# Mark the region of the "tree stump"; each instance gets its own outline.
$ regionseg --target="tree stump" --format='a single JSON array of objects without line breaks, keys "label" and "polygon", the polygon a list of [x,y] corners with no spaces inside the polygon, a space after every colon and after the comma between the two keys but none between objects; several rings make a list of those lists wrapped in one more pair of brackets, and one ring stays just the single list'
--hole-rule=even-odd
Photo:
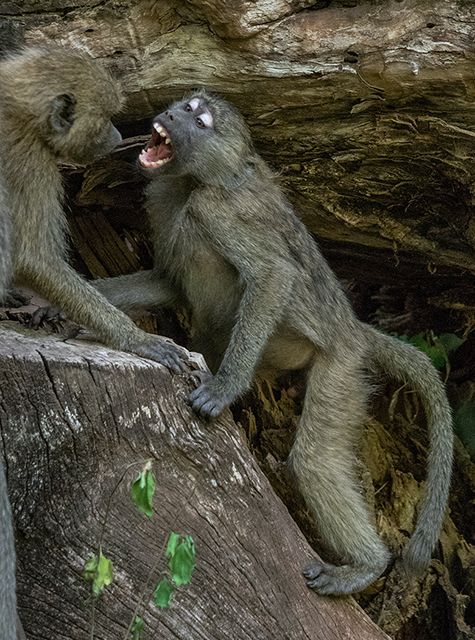
[{"label": "tree stump", "polygon": [[[85,561],[97,553],[103,525],[102,554],[113,561],[116,577],[95,602],[94,637],[103,640],[127,639],[126,630],[143,590],[146,602],[138,613],[146,623],[142,638],[240,640],[336,640],[349,637],[380,640],[387,637],[350,598],[322,598],[308,589],[300,570],[313,553],[250,454],[244,438],[227,411],[219,420],[208,422],[197,417],[186,402],[192,384],[186,376],[173,376],[159,364],[95,345],[8,329],[0,328],[0,428],[16,534],[19,611],[28,639],[79,640],[90,638],[91,618],[90,588],[83,576]],[[190,584],[180,587],[169,609],[157,609],[148,602],[167,563],[163,546],[172,531],[194,537],[197,563]],[[138,512],[130,499],[130,483],[150,458],[157,485],[152,518]]]}]

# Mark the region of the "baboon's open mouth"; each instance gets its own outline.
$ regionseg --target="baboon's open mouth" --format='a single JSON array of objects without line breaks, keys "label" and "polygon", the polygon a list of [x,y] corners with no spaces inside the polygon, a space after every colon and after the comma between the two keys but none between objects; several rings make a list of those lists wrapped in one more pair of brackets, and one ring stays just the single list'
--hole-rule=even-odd
[{"label": "baboon's open mouth", "polygon": [[154,123],[153,128],[152,135],[150,140],[145,148],[139,156],[139,161],[142,166],[148,169],[157,168],[164,165],[166,163],[171,159],[173,152],[173,148],[167,132],[159,123]]}]

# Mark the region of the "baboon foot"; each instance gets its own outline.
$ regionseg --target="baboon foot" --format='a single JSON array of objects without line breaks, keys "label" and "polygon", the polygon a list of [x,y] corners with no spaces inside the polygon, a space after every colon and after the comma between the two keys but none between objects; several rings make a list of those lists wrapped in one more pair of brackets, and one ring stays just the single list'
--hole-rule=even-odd
[{"label": "baboon foot", "polygon": [[307,580],[308,587],[323,595],[341,595],[355,593],[364,589],[377,579],[385,569],[387,562],[379,563],[378,566],[370,566],[362,564],[335,566],[315,559],[303,570],[303,574]]}]

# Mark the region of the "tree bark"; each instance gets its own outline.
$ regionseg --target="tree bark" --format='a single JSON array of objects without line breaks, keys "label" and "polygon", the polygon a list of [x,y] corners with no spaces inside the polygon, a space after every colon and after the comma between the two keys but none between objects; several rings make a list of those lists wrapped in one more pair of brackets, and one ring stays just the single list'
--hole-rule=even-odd
[{"label": "tree bark", "polygon": [[[115,580],[95,602],[94,638],[124,640],[141,592],[145,590],[145,602],[138,612],[145,622],[144,638],[240,640],[299,639],[330,640],[350,637],[380,640],[388,637],[372,623],[351,598],[323,598],[308,590],[300,570],[313,552],[260,471],[229,412],[211,423],[197,418],[185,401],[192,385],[186,376],[172,376],[165,368],[153,362],[78,341],[68,344],[55,337],[0,328],[0,428],[17,538],[19,612],[28,638],[88,639],[90,631],[90,588],[83,579],[84,562],[97,552],[105,520],[102,553],[114,562]],[[157,609],[148,602],[166,564],[163,545],[172,531],[193,536],[196,547],[197,566],[188,585],[181,587],[169,609]],[[130,483],[150,458],[156,478],[155,514],[149,518],[137,512],[130,499]]]}]

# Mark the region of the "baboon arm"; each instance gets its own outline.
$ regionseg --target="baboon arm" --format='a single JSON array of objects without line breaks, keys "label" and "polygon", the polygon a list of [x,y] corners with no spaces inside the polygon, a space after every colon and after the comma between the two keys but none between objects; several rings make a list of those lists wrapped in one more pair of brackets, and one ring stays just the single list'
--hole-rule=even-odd
[{"label": "baboon arm", "polygon": [[[216,376],[219,379],[231,379],[235,393],[235,397],[250,387],[256,366],[269,337],[280,320],[287,305],[297,272],[294,267],[280,233],[268,224],[271,219],[271,211],[267,219],[253,220],[252,236],[250,237],[248,221],[240,219],[237,214],[232,220],[225,220],[214,226],[213,233],[220,251],[236,268],[245,287],[228,347]],[[236,201],[234,208],[237,213],[240,209],[240,203]],[[255,203],[255,207],[265,211],[265,206],[259,207],[260,203]]]},{"label": "baboon arm", "polygon": [[251,386],[256,366],[269,338],[284,314],[297,272],[293,269],[292,264],[285,256],[285,249],[281,240],[277,234],[269,241],[268,232],[264,233],[258,229],[250,242],[248,229],[237,224],[231,233],[229,229],[214,229],[214,237],[220,252],[226,258],[236,267],[245,286],[229,343],[220,366],[215,376],[204,382],[190,397],[194,409],[204,415],[217,416],[224,407],[232,402]]},{"label": "baboon arm", "polygon": [[4,201],[2,197],[1,184],[0,185],[0,303],[2,302],[6,293],[7,287],[10,283],[11,272],[10,235],[10,222],[9,217],[4,208]]},{"label": "baboon arm", "polygon": [[34,262],[35,267],[19,272],[19,277],[56,306],[65,311],[72,320],[94,330],[108,346],[137,354],[161,362],[176,372],[188,371],[186,364],[187,359],[186,352],[163,338],[146,333],[138,328],[128,316],[108,302],[104,296],[78,274],[63,260],[44,259]]},{"label": "baboon arm", "polygon": [[[204,381],[190,396],[194,410],[206,416],[216,417],[228,405],[251,386],[256,366],[269,338],[282,316],[291,284],[291,278],[279,271],[263,270],[254,278],[248,278],[229,343],[220,366],[215,376]],[[257,265],[256,272],[259,268],[263,265]]]},{"label": "baboon arm", "polygon": [[151,309],[163,306],[172,305],[176,300],[177,296],[170,288],[165,280],[158,278],[155,272],[151,270],[147,270],[128,275],[110,278],[100,279],[91,283],[109,302],[120,309],[125,311],[137,307]]},{"label": "baboon arm", "polygon": [[42,261],[38,260],[36,266],[32,267],[25,273],[19,272],[19,280],[28,282],[35,290],[47,299],[50,303],[64,311],[72,320],[97,331],[102,339],[110,345],[114,342],[114,328],[122,327],[122,332],[126,331],[128,337],[132,337],[135,333],[140,331],[128,317],[109,303],[106,299],[64,261],[52,259],[47,260],[43,257]]},{"label": "baboon arm", "polygon": [[288,283],[281,282],[281,274],[277,271],[273,273],[260,273],[257,279],[247,281],[243,296],[238,311],[237,319],[232,332],[230,341],[217,374],[218,377],[232,378],[238,395],[248,389],[254,376],[254,371],[265,345],[280,319],[287,299]]}]

